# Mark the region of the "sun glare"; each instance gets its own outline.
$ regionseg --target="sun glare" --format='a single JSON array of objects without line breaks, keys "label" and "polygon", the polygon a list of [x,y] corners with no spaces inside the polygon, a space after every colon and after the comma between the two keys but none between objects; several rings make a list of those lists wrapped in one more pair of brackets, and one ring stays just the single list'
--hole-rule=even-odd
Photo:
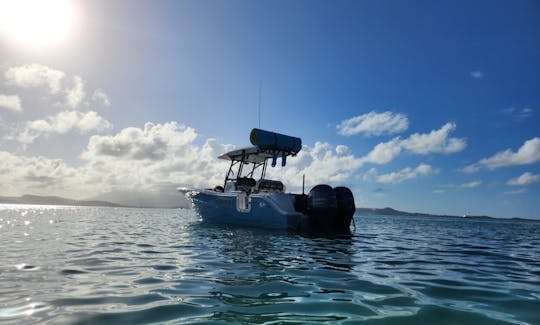
[{"label": "sun glare", "polygon": [[67,36],[71,26],[73,17],[73,10],[71,4],[68,0],[0,0],[0,28],[5,35],[7,37],[30,46],[41,46],[56,43],[64,40]]}]

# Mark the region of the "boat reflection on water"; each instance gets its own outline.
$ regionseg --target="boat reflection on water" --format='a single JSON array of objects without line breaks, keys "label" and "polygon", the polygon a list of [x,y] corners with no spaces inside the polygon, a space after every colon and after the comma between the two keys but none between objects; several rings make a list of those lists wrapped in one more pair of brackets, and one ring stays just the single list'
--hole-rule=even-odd
[{"label": "boat reflection on water", "polygon": [[352,235],[310,236],[289,233],[284,231],[221,225],[205,222],[193,224],[191,230],[194,234],[201,233],[213,234],[206,244],[208,250],[216,252],[221,262],[211,274],[212,287],[209,291],[212,300],[220,302],[214,309],[219,309],[209,317],[208,321],[223,321],[255,323],[295,319],[302,322],[321,321],[337,321],[344,318],[333,313],[319,316],[312,311],[301,312],[298,308],[300,302],[316,306],[322,297],[326,297],[330,300],[328,305],[331,309],[335,299],[341,306],[355,307],[352,302],[354,294],[348,287],[348,283],[359,279],[353,271],[354,263],[353,259],[354,253],[352,247],[356,237]]},{"label": "boat reflection on water", "polygon": [[247,228],[223,228],[227,230],[220,246],[220,252],[234,264],[251,263],[266,270],[269,268],[277,270],[284,268],[311,269],[331,269],[343,271],[349,271],[353,265],[351,258],[353,252],[351,247],[354,237],[349,234],[342,234],[334,236],[309,235],[284,233],[276,231]]}]

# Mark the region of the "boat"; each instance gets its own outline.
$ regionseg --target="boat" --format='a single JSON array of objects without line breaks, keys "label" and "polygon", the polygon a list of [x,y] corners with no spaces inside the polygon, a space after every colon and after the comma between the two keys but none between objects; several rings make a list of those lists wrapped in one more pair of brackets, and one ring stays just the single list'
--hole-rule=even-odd
[{"label": "boat", "polygon": [[178,188],[191,203],[193,208],[203,221],[234,225],[285,230],[299,232],[348,233],[355,210],[354,198],[350,189],[344,186],[332,187],[325,184],[315,185],[306,196],[303,184],[302,193],[287,193],[285,185],[279,180],[265,178],[268,165],[276,167],[278,159],[281,159],[281,166],[286,166],[287,158],[296,156],[303,146],[300,138],[254,128],[250,133],[250,141],[253,146],[234,150],[223,154],[217,158],[228,160],[230,164],[223,183],[214,187],[197,190],[186,188]]}]

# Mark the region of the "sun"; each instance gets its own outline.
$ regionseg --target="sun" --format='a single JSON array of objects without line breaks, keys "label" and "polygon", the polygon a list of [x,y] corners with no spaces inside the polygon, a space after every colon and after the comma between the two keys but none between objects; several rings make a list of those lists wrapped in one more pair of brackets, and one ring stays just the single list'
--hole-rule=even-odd
[{"label": "sun", "polygon": [[0,0],[0,28],[5,36],[30,46],[40,46],[58,43],[66,38],[72,25],[73,15],[73,9],[71,3],[67,0]]}]

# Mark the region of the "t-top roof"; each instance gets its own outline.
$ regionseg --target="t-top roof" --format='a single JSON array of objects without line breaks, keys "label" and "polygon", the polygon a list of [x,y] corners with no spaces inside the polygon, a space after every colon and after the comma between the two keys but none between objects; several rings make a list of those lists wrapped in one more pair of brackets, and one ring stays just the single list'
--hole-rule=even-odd
[{"label": "t-top roof", "polygon": [[243,161],[247,163],[262,163],[266,160],[271,158],[276,154],[279,158],[284,154],[288,156],[290,153],[278,150],[265,150],[255,146],[251,147],[243,148],[239,149],[228,152],[218,157],[220,159],[236,161]]}]

